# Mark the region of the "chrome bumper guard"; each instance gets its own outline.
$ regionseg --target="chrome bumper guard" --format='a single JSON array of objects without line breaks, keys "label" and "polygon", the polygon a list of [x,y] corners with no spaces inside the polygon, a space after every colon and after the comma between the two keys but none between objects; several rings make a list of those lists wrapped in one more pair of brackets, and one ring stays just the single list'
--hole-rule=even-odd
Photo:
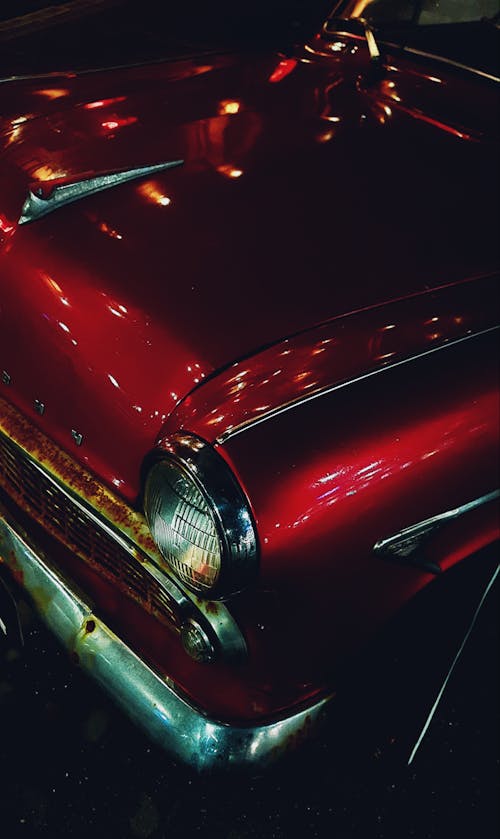
[{"label": "chrome bumper guard", "polygon": [[234,768],[258,768],[269,765],[307,739],[323,720],[330,697],[324,698],[310,707],[282,720],[250,727],[240,727],[209,719],[177,692],[172,682],[159,676],[104,624],[81,597],[73,592],[63,580],[26,542],[0,511],[0,561],[29,594],[42,619],[67,649],[77,654],[80,665],[106,690],[128,715],[176,759],[199,771]]}]

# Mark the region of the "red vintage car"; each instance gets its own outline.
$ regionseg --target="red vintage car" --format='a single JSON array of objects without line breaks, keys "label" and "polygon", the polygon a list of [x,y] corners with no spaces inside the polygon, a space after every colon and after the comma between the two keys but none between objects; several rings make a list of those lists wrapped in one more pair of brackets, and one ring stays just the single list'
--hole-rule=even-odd
[{"label": "red vintage car", "polygon": [[111,69],[16,77],[0,83],[0,550],[3,577],[24,587],[47,623],[79,662],[175,757],[197,767],[265,765],[313,732],[335,709],[335,691],[341,668],[421,588],[498,537],[497,281],[498,277],[498,3],[489,1],[348,0],[337,4],[325,22],[319,13],[314,34],[282,52],[269,48],[214,51]]}]

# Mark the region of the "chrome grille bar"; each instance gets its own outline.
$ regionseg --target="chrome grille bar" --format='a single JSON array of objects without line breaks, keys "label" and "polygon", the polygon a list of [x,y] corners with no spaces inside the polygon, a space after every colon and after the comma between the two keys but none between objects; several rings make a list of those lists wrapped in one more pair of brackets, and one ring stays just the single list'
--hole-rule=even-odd
[{"label": "chrome grille bar", "polygon": [[80,558],[85,563],[110,580],[145,609],[175,631],[179,631],[185,614],[191,607],[183,592],[134,545],[118,533],[68,492],[9,438],[0,433],[0,486],[13,501],[51,535]]}]

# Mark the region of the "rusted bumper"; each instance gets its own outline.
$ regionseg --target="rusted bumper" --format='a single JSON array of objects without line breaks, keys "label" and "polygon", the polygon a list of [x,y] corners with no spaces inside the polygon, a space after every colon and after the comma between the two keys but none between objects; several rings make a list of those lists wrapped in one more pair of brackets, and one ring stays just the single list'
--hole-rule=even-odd
[{"label": "rusted bumper", "polygon": [[108,692],[133,720],[141,726],[175,758],[199,771],[240,767],[259,768],[274,762],[315,731],[324,719],[330,699],[325,698],[308,708],[283,719],[266,724],[242,727],[227,724],[208,718],[177,692],[174,684],[156,673],[105,625],[82,598],[70,589],[68,585],[26,541],[0,508],[0,560],[29,594],[45,623],[69,650],[77,653],[79,662]]}]

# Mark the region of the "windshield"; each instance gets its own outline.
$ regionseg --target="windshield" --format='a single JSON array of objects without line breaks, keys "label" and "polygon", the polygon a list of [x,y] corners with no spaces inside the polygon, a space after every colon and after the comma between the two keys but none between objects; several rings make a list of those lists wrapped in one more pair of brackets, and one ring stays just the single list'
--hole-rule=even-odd
[{"label": "windshield", "polygon": [[486,19],[491,20],[497,16],[500,10],[500,0],[346,0],[335,9],[337,16],[347,18],[362,18],[373,26],[408,24],[415,26],[435,25],[478,22]]}]

